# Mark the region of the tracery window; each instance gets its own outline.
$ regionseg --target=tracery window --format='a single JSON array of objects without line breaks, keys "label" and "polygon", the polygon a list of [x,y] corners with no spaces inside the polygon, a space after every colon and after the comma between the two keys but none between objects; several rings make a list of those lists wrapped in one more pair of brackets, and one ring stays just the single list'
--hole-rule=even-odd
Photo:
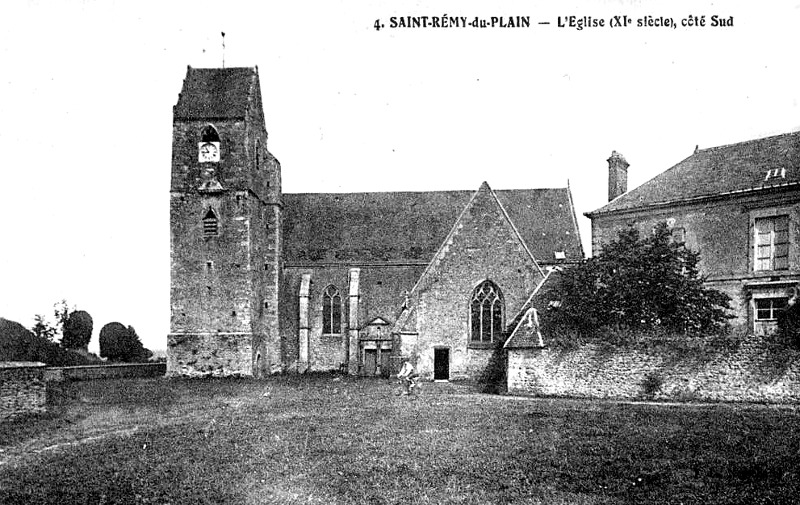
[{"label": "tracery window", "polygon": [[323,334],[341,334],[341,297],[337,288],[330,284],[323,293],[323,305],[322,309],[323,321]]},{"label": "tracery window", "polygon": [[470,344],[489,344],[500,338],[503,327],[503,316],[504,306],[500,290],[493,282],[486,280],[477,287],[472,295],[470,307],[470,323],[471,329]]}]

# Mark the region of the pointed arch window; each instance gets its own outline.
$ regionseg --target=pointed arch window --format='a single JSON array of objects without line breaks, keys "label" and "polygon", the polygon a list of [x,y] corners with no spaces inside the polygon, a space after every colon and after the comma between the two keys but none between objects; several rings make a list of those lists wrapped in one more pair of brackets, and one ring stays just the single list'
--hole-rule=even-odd
[{"label": "pointed arch window", "polygon": [[217,131],[212,125],[208,125],[200,131],[200,141],[198,144],[198,161],[201,163],[216,163],[220,161],[220,139]]},{"label": "pointed arch window", "polygon": [[203,219],[203,235],[205,238],[216,237],[219,235],[219,220],[217,215],[212,208],[209,208]]},{"label": "pointed arch window", "polygon": [[503,330],[503,319],[504,305],[501,293],[497,285],[487,279],[475,289],[472,295],[470,306],[470,325],[471,329],[470,344],[480,345],[485,344],[490,344],[500,338]]},{"label": "pointed arch window", "polygon": [[341,334],[341,297],[337,288],[330,284],[323,293],[323,305],[322,309],[323,317],[323,334]]}]

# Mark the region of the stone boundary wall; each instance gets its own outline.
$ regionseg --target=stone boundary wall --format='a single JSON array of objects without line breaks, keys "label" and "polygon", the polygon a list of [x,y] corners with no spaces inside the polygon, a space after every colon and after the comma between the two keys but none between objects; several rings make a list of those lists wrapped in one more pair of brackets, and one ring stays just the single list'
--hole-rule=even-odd
[{"label": "stone boundary wall", "polygon": [[0,421],[26,414],[43,413],[46,409],[46,382],[44,378],[45,364],[36,362],[0,362]]},{"label": "stone boundary wall", "polygon": [[546,396],[674,401],[707,401],[800,403],[800,351],[783,346],[771,345],[755,337],[735,350],[726,351],[678,353],[667,349],[645,350],[616,349],[590,344],[574,350],[544,349],[509,349],[507,376],[509,394]]},{"label": "stone boundary wall", "polygon": [[45,379],[49,381],[78,380],[86,380],[126,378],[138,378],[161,377],[165,375],[166,371],[166,363],[134,363],[130,364],[117,364],[91,365],[64,367],[47,367],[45,374]]}]

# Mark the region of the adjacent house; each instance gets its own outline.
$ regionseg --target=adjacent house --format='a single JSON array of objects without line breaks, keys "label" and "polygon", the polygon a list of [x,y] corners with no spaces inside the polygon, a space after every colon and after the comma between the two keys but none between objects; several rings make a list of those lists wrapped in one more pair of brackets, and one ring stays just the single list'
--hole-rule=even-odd
[{"label": "adjacent house", "polygon": [[592,220],[592,248],[594,255],[623,228],[634,226],[645,233],[663,221],[671,228],[673,239],[701,253],[700,271],[707,277],[707,285],[727,293],[732,298],[733,322],[757,334],[763,334],[775,328],[778,313],[797,292],[800,270],[800,131],[695,151],[690,156],[637,188],[627,192],[627,172],[629,165],[621,154],[614,151],[609,159],[609,204],[585,215]]}]

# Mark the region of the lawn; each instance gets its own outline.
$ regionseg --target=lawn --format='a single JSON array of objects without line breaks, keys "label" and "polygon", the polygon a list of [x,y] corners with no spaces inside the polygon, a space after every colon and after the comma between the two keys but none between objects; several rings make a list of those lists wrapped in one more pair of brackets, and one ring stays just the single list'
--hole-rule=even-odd
[{"label": "lawn", "polygon": [[473,394],[425,383],[418,397],[400,397],[386,381],[321,376],[279,377],[268,380],[111,380],[66,384],[53,395],[50,414],[0,425],[0,503],[152,503],[316,503],[320,504],[559,503],[798,503],[800,493],[800,410],[784,407],[732,405],[673,406],[566,400],[533,400]]}]

